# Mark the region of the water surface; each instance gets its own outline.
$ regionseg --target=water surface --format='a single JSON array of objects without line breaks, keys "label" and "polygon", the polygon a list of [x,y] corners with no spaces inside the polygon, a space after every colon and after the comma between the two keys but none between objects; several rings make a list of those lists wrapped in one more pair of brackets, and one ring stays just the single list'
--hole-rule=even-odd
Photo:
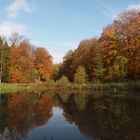
[{"label": "water surface", "polygon": [[122,96],[99,93],[87,92],[80,92],[76,93],[22,93],[0,94],[0,140],[63,140],[140,140],[140,97],[137,95],[126,95]]}]

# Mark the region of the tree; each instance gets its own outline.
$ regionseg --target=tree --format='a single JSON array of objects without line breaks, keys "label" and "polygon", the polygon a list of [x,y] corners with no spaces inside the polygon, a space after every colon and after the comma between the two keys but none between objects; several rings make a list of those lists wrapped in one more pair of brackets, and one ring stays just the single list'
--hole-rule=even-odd
[{"label": "tree", "polygon": [[53,69],[52,61],[52,57],[49,53],[45,48],[36,48],[35,52],[34,53],[34,60],[35,66],[38,72],[39,76],[39,80],[45,81],[51,76]]},{"label": "tree", "polygon": [[87,75],[85,71],[85,68],[83,66],[79,66],[75,74],[74,78],[74,82],[78,84],[85,84],[87,81]]},{"label": "tree", "polygon": [[10,82],[15,83],[26,83],[31,82],[33,81],[32,76],[33,63],[32,52],[32,46],[29,42],[25,41],[23,41],[17,46],[14,44],[12,44],[10,48],[9,61],[9,72]]},{"label": "tree", "polygon": [[1,37],[0,38],[0,83],[3,82],[7,82],[8,80],[8,66],[7,68],[8,64],[8,59],[9,51],[9,47],[6,41]]},{"label": "tree", "polygon": [[100,48],[97,46],[96,49],[95,64],[96,62],[95,75],[96,80],[100,80],[99,81],[103,80],[104,72],[102,61],[102,59],[101,55],[99,51]]},{"label": "tree", "polygon": [[81,65],[85,66],[86,71],[88,72],[88,68],[86,67],[86,63],[88,66],[87,61],[87,59],[86,59],[93,45],[94,39],[85,39],[87,40],[83,40],[79,43],[78,48],[73,51],[71,50],[67,52],[63,59],[63,62],[60,68],[59,74],[60,78],[62,75],[66,75],[72,83],[73,81],[74,83],[74,75],[79,65]]},{"label": "tree", "polygon": [[57,64],[54,64],[53,67],[53,71],[51,76],[51,80],[52,79],[55,81],[59,79],[59,73],[61,65],[61,63]]},{"label": "tree", "polygon": [[71,50],[69,50],[63,58],[63,62],[60,67],[60,69],[58,73],[58,78],[60,78],[64,75],[68,77],[71,82],[73,81],[74,77],[75,67],[73,63],[74,61],[74,52]]},{"label": "tree", "polygon": [[140,22],[139,24],[140,18],[140,10],[128,10],[130,11],[126,11],[120,14],[118,19],[119,25],[119,26],[123,32],[122,41],[124,42],[124,46],[123,49],[126,55],[125,55],[128,61],[127,66],[128,73],[127,74],[128,78],[135,79],[139,79],[140,77],[140,44]]},{"label": "tree", "polygon": [[57,82],[57,84],[63,85],[67,85],[66,86],[70,84],[69,80],[64,74]]}]

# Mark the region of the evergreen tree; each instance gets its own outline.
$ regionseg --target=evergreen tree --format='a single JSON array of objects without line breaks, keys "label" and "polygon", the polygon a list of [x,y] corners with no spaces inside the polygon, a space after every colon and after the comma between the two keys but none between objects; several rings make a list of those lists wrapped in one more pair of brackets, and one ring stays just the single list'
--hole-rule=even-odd
[{"label": "evergreen tree", "polygon": [[70,82],[68,78],[64,75],[57,81],[57,84],[64,85],[66,86],[70,84]]},{"label": "evergreen tree", "polygon": [[104,72],[102,64],[102,59],[99,51],[99,47],[96,47],[96,51],[95,62],[96,63],[95,74],[96,80],[100,80],[98,81],[102,80]]},{"label": "evergreen tree", "polygon": [[8,80],[8,66],[7,68],[8,64],[6,63],[8,63],[9,49],[9,47],[6,41],[1,37],[0,38],[0,83],[3,82],[7,82]]},{"label": "evergreen tree", "polygon": [[78,84],[85,84],[87,81],[87,75],[84,67],[80,65],[77,70],[74,77],[74,82]]}]

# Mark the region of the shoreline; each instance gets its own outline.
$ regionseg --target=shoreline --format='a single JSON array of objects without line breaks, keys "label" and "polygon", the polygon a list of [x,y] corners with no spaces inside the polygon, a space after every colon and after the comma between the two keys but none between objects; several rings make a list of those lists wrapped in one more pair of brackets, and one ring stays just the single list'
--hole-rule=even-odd
[{"label": "shoreline", "polygon": [[51,84],[43,83],[37,83],[21,84],[17,84],[1,83],[0,86],[0,95],[1,93],[16,92],[25,91],[29,92],[40,91],[66,91],[81,90],[85,90],[102,91],[110,91],[114,93],[118,92],[119,91],[127,91],[134,90],[139,91],[140,89],[140,84],[139,82],[135,82],[127,83],[123,82],[125,83],[103,83],[95,84],[97,83],[91,84],[92,83],[86,84],[77,84],[71,83],[66,85],[64,84],[59,84],[55,83]]}]

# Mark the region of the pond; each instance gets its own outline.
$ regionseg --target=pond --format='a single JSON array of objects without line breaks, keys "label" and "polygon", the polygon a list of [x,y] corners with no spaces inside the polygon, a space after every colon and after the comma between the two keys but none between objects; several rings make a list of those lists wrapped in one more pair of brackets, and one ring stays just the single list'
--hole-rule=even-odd
[{"label": "pond", "polygon": [[140,140],[140,97],[137,95],[127,94],[129,95],[120,96],[121,94],[117,95],[103,94],[103,93],[84,91],[86,92],[78,92],[68,93],[64,92],[60,93],[40,93],[20,93],[0,94],[0,140],[63,140]]}]

